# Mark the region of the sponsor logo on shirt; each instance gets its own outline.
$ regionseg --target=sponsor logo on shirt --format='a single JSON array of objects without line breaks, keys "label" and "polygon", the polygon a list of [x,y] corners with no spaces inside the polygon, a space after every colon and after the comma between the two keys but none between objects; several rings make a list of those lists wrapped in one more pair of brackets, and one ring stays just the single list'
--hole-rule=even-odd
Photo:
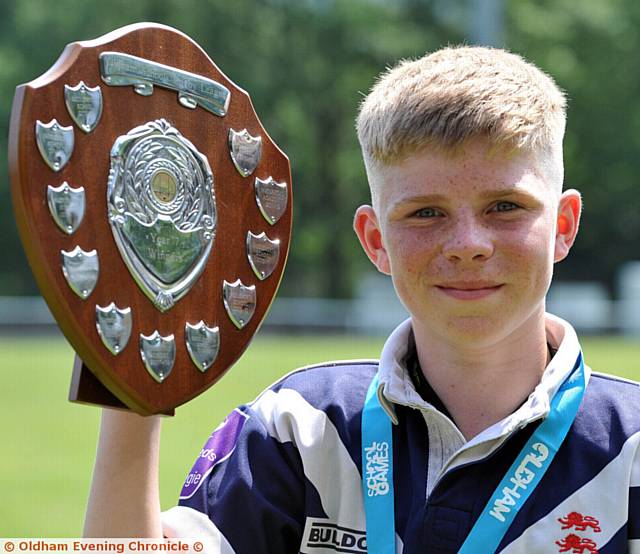
[{"label": "sponsor logo on shirt", "polygon": [[543,462],[549,457],[549,451],[547,446],[540,442],[532,444],[531,451],[523,457],[522,461],[516,468],[509,480],[513,486],[505,486],[502,490],[502,497],[495,500],[493,507],[489,514],[501,522],[506,522],[504,515],[510,513],[512,508],[517,504],[521,497],[520,491],[525,491],[536,476],[536,470],[543,468]]},{"label": "sponsor logo on shirt", "polygon": [[371,446],[365,447],[365,465],[367,489],[367,493],[370,497],[389,494],[390,490],[388,479],[389,467],[389,446],[387,442],[381,442],[373,441]]},{"label": "sponsor logo on shirt", "polygon": [[228,458],[235,449],[237,439],[249,415],[237,409],[230,414],[219,427],[215,429],[201,451],[184,483],[179,499],[187,499],[193,496],[214,467]]},{"label": "sponsor logo on shirt", "polygon": [[307,518],[306,520],[301,547],[301,554],[326,554],[338,552],[350,554],[367,554],[366,537],[366,532],[362,530],[353,529],[338,525],[330,520],[321,518]]}]

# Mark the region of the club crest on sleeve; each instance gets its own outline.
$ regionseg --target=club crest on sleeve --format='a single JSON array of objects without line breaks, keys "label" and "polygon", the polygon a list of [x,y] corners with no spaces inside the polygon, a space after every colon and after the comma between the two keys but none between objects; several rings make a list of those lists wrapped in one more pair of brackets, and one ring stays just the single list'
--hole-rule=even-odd
[{"label": "club crest on sleeve", "polygon": [[599,520],[591,516],[586,515],[586,516],[578,512],[571,512],[565,517],[557,519],[562,525],[561,529],[575,529],[577,531],[584,531],[588,528],[598,533],[602,531],[599,525]]},{"label": "club crest on sleeve", "polygon": [[576,532],[580,532],[591,531],[595,533],[601,533],[600,521],[593,516],[585,515],[579,512],[574,511],[563,517],[556,519],[561,525],[561,530],[565,530],[569,529],[575,531],[562,539],[554,542],[559,548],[558,552],[570,552],[574,554],[590,553],[597,554],[598,550],[596,542],[592,539],[579,536]]},{"label": "club crest on sleeve", "polygon": [[597,544],[592,540],[587,538],[583,538],[575,534],[570,534],[563,539],[555,542],[559,548],[559,552],[570,552],[574,554],[580,554],[587,553],[598,554]]},{"label": "club crest on sleeve", "polygon": [[184,483],[180,497],[183,500],[191,498],[199,489],[215,466],[227,459],[235,449],[238,438],[246,421],[251,417],[237,408],[225,419],[223,423],[214,430],[201,451]]}]

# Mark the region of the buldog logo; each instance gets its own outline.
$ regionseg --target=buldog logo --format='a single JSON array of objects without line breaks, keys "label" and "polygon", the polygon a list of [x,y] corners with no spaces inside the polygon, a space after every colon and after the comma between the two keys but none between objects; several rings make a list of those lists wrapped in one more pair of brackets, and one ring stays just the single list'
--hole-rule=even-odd
[{"label": "buldog logo", "polygon": [[586,552],[593,554],[598,554],[597,545],[592,539],[582,538],[575,534],[571,534],[556,543],[559,547],[559,552],[568,552],[570,551],[574,554],[582,554]]},{"label": "buldog logo", "polygon": [[591,516],[585,516],[578,512],[572,512],[563,518],[558,518],[558,520],[562,525],[561,529],[565,530],[566,529],[575,528],[576,531],[584,531],[588,528],[592,529],[595,532],[601,532],[601,529],[599,525],[599,520]]},{"label": "buldog logo", "polygon": [[352,529],[339,525],[326,519],[318,518],[307,518],[304,531],[301,549],[301,553],[306,554],[319,554],[340,552],[350,554],[367,554],[366,537],[366,533],[364,530]]}]

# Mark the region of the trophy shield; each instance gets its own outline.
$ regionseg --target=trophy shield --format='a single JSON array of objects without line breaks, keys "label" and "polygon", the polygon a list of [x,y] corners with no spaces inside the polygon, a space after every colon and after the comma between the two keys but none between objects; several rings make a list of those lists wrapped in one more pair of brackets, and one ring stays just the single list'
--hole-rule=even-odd
[{"label": "trophy shield", "polygon": [[10,124],[9,160],[14,211],[23,245],[40,290],[65,336],[77,353],[70,395],[72,401],[126,407],[143,415],[169,412],[212,386],[242,354],[262,322],[282,277],[291,236],[291,173],[288,159],[261,125],[247,93],[230,81],[194,41],[171,27],[144,23],[121,28],[97,39],[69,44],[53,67],[39,78],[16,88]]}]

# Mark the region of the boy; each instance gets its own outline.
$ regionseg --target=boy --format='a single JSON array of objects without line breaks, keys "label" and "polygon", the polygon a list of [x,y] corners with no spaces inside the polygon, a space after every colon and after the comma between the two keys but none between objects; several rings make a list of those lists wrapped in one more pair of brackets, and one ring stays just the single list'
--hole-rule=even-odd
[{"label": "boy", "polygon": [[575,190],[562,191],[565,100],[551,78],[516,55],[492,48],[447,48],[413,62],[405,62],[383,75],[362,105],[357,124],[373,201],[357,210],[353,228],[376,269],[391,276],[398,295],[412,316],[387,339],[379,362],[342,362],[302,369],[283,378],[252,403],[237,410],[211,435],[183,488],[180,505],[160,515],[157,488],[159,420],[105,411],[86,527],[89,535],[212,536],[220,553],[292,552],[457,553],[640,552],[639,390],[636,384],[592,374],[583,362],[577,337],[569,324],[544,312],[554,263],[565,258],[577,234],[582,198]]}]

